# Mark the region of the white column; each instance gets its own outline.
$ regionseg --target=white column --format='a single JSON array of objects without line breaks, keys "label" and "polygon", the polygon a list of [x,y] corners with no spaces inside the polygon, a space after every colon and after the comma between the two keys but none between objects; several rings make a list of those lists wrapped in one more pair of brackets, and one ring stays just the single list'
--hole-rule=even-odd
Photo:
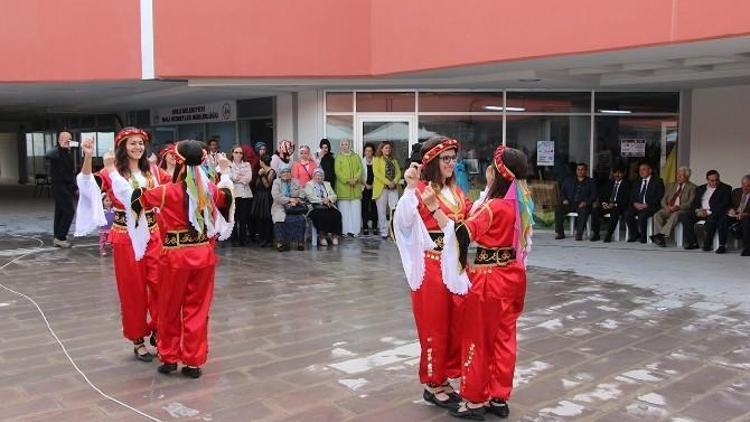
[{"label": "white column", "polygon": [[292,94],[276,95],[275,124],[275,145],[277,145],[283,139],[294,140],[294,115]]},{"label": "white column", "polygon": [[322,97],[322,93],[317,90],[312,90],[308,91],[301,91],[297,93],[298,103],[298,119],[297,123],[298,131],[298,144],[310,146],[313,153],[317,150],[320,139],[323,137],[323,124],[324,114]]}]

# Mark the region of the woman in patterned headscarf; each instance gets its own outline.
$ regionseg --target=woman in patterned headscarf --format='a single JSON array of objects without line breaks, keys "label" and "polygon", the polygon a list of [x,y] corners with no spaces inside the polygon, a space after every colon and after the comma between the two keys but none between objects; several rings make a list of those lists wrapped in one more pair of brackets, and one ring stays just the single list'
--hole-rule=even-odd
[{"label": "woman in patterned headscarf", "polygon": [[289,140],[282,140],[279,144],[276,153],[272,157],[271,162],[271,166],[278,174],[281,167],[284,166],[291,168],[292,164],[292,156],[295,150],[295,146],[293,142]]},{"label": "woman in patterned headscarf", "polygon": [[305,216],[307,211],[304,191],[296,180],[292,178],[291,169],[287,166],[282,166],[279,171],[279,177],[273,183],[271,191],[273,202],[271,209],[272,218],[274,223],[274,234],[276,241],[276,249],[281,252],[290,250],[293,243],[299,251],[304,250],[304,239],[306,228]]},{"label": "woman in patterned headscarf", "polygon": [[305,189],[306,197],[313,207],[309,216],[318,232],[320,241],[319,246],[328,246],[327,234],[331,236],[331,242],[334,246],[338,244],[338,236],[342,234],[342,215],[337,208],[337,195],[332,188],[329,182],[324,180],[324,171],[320,168],[316,168],[313,172],[313,178],[306,184]]}]

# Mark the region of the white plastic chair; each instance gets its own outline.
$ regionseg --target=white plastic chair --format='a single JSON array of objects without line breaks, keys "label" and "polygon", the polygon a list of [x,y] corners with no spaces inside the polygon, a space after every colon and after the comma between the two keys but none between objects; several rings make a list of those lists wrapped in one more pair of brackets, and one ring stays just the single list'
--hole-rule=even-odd
[{"label": "white plastic chair", "polygon": [[[566,214],[566,217],[569,218],[570,230],[570,234],[575,234],[575,220],[578,216],[578,212],[571,212]],[[591,228],[590,219],[587,219],[586,226],[586,234],[590,239],[591,235]]]}]

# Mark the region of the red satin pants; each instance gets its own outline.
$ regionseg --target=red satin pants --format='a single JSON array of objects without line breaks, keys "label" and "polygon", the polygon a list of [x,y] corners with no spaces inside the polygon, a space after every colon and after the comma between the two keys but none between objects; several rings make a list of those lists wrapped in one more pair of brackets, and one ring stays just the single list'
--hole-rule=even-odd
[{"label": "red satin pants", "polygon": [[[112,243],[115,275],[121,307],[121,315],[124,337],[132,341],[136,341],[148,335],[157,328],[157,322],[158,316],[157,309],[161,248],[161,242],[158,229],[152,232],[144,257],[140,261],[136,261],[130,240],[116,239]],[[111,238],[120,234],[111,233]]]},{"label": "red satin pants", "polygon": [[441,385],[449,378],[458,378],[461,374],[461,339],[459,330],[461,325],[461,312],[463,297],[450,292],[442,281],[440,262],[432,253],[425,256],[425,276],[419,289],[411,294],[414,316],[417,328],[421,349],[421,354],[419,372],[420,382],[424,384]]},{"label": "red satin pants", "polygon": [[516,322],[523,309],[526,286],[526,272],[517,262],[506,267],[494,267],[490,270],[484,269],[472,269],[469,273],[472,284],[471,290],[466,298],[463,311],[462,371],[461,397],[476,404],[494,398],[508,400],[512,391],[516,357]]},{"label": "red satin pants", "polygon": [[215,265],[196,269],[179,269],[166,266],[162,267],[159,326],[158,335],[158,350],[162,363],[176,363],[181,362],[189,366],[201,366],[207,361],[208,347],[208,328],[209,312],[213,295]]}]

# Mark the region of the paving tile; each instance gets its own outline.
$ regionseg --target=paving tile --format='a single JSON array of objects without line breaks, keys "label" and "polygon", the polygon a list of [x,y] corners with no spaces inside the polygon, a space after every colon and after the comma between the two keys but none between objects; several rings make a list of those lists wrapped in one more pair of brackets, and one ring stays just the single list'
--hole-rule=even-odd
[{"label": "paving tile", "polygon": [[[376,354],[417,341],[408,291],[393,244],[359,238],[335,249],[282,254],[267,249],[218,247],[223,260],[218,269],[210,329],[211,350],[202,379],[189,381],[178,374],[166,377],[156,373],[157,363],[145,364],[134,361],[130,344],[121,338],[118,301],[110,260],[100,258],[92,247],[46,252],[26,258],[0,272],[5,283],[33,296],[48,314],[53,327],[88,377],[107,393],[161,419],[217,421],[252,420],[370,420],[449,421],[447,412],[422,402],[415,358],[379,364]],[[569,272],[530,267],[525,311],[518,325],[519,349],[511,420],[542,421],[573,420],[589,421],[670,419],[711,420],[707,415],[743,420],[750,391],[749,319],[746,312],[730,304],[716,303],[691,293],[670,294],[610,281],[596,280]],[[34,308],[0,291],[0,321],[0,411],[3,420],[144,420],[133,412],[103,398],[84,384],[52,341]],[[359,373],[340,372],[333,364],[357,358],[371,358]],[[18,240],[0,237],[0,247],[18,247]]]}]

